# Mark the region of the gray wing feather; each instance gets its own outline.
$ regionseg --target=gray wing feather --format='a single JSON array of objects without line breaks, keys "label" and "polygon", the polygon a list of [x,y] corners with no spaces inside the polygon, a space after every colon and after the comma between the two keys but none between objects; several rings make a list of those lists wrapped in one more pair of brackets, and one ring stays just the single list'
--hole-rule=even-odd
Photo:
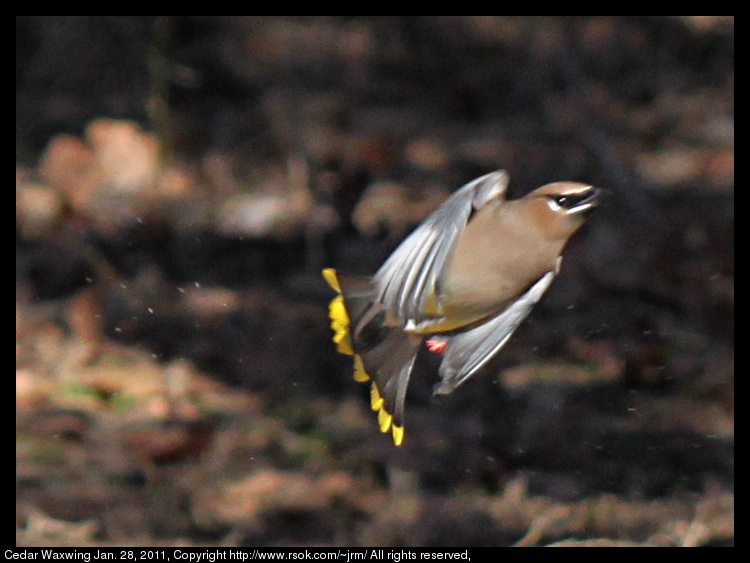
[{"label": "gray wing feather", "polygon": [[378,300],[404,324],[411,321],[417,324],[424,320],[422,312],[428,297],[434,290],[441,272],[472,212],[478,210],[490,200],[503,197],[507,187],[509,177],[506,171],[498,170],[471,181],[452,195],[399,245],[376,273],[374,279]]},{"label": "gray wing feather", "polygon": [[465,332],[451,337],[440,367],[441,382],[436,386],[435,394],[449,394],[470,377],[493,357],[507,342],[548,288],[556,275],[556,271],[550,271],[539,279],[529,290],[505,310],[485,323]]}]

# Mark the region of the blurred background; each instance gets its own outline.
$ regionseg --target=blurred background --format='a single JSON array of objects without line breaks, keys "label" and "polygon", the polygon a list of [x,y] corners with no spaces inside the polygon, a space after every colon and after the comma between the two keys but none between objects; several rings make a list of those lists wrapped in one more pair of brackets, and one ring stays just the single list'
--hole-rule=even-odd
[{"label": "blurred background", "polygon": [[[18,545],[470,546],[543,545],[733,545],[734,207],[734,16],[340,16],[16,16],[16,540]],[[465,181],[501,167],[510,171],[513,199],[551,180],[581,180],[606,189],[606,202],[569,244],[560,277],[501,354],[477,376],[437,404],[430,399],[437,366],[423,357],[407,395],[405,444],[399,448],[378,432],[365,387],[351,380],[351,358],[336,355],[326,314],[331,292],[318,274],[323,267],[370,275],[408,232]]]}]

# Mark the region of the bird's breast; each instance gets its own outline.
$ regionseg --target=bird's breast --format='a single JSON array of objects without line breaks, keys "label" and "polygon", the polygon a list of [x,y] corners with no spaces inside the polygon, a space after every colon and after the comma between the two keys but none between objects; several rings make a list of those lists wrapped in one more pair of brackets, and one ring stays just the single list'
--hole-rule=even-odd
[{"label": "bird's breast", "polygon": [[526,237],[517,234],[512,231],[486,230],[473,236],[467,229],[468,237],[464,236],[459,242],[440,282],[439,291],[435,299],[437,305],[451,325],[463,323],[468,324],[500,312],[519,297],[534,283],[546,273],[555,269],[558,256],[562,250],[561,244],[543,239],[532,242]]}]

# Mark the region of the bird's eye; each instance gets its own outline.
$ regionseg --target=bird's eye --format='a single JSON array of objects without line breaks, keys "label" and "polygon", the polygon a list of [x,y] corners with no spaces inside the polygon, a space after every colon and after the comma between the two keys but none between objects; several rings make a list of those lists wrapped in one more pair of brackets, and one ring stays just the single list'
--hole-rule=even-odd
[{"label": "bird's eye", "polygon": [[562,195],[559,194],[555,195],[549,195],[548,200],[550,207],[554,210],[563,210],[571,211],[585,203],[595,196],[595,192],[590,191],[586,191],[582,193]]},{"label": "bird's eye", "polygon": [[550,208],[554,211],[561,211],[565,209],[570,205],[568,196],[562,195],[547,195],[547,201]]}]

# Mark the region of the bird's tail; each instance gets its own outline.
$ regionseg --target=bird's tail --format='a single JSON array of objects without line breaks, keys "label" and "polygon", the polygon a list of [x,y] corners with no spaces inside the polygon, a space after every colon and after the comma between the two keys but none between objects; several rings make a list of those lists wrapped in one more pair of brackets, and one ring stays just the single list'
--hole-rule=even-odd
[{"label": "bird's tail", "polygon": [[328,267],[322,273],[324,278],[338,294],[329,304],[329,313],[334,342],[339,353],[354,356],[354,380],[361,382],[371,382],[370,403],[372,410],[378,413],[378,424],[383,433],[391,431],[395,445],[400,445],[404,438],[404,406],[407,386],[416,355],[422,340],[419,336],[406,333],[398,326],[388,326],[386,319],[387,314],[375,300],[374,289],[370,279],[343,275]]}]

